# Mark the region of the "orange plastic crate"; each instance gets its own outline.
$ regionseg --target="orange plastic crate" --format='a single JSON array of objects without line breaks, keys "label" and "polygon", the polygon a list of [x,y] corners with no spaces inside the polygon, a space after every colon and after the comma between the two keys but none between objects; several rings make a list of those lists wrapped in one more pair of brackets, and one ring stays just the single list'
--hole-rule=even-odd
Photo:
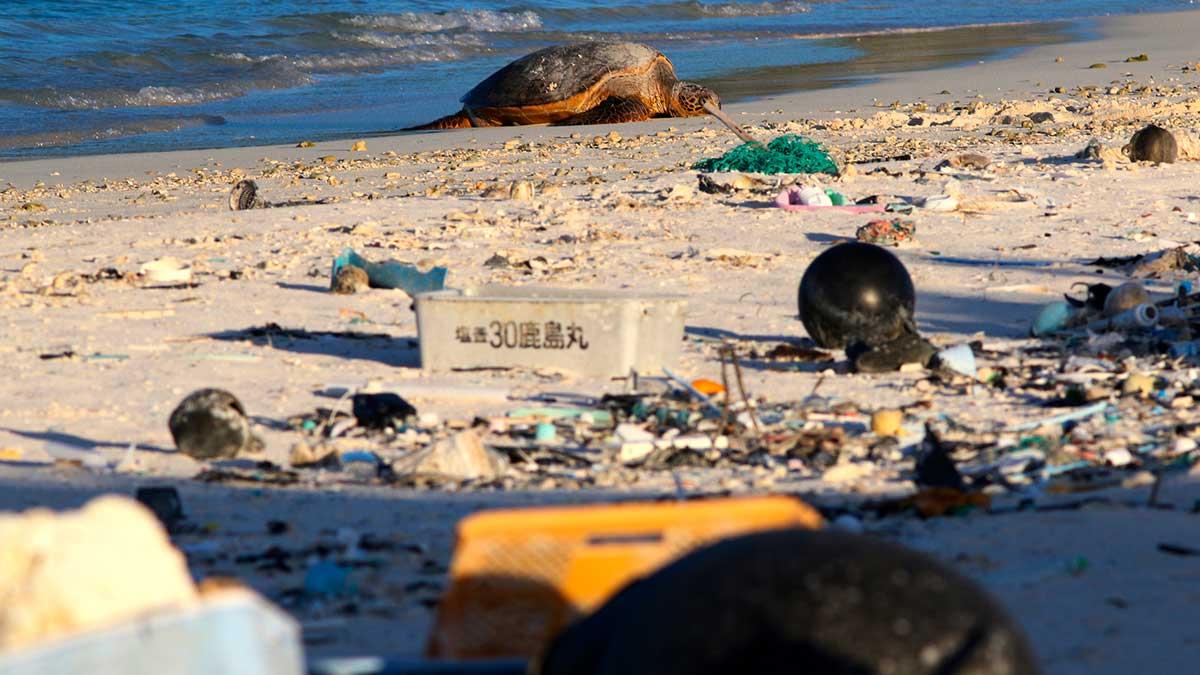
[{"label": "orange plastic crate", "polygon": [[824,524],[819,513],[799,500],[785,497],[756,497],[669,502],[609,504],[486,511],[463,519],[458,526],[456,547],[449,574],[449,587],[440,604],[427,652],[430,657],[456,659],[505,658],[534,658],[553,636],[568,624],[596,608],[624,586],[700,546],[734,535],[788,527],[819,528]]}]

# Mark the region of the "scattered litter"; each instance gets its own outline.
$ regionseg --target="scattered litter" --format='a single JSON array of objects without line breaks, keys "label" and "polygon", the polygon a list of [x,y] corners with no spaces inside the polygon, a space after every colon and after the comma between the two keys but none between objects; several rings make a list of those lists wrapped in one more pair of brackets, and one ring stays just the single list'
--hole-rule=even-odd
[{"label": "scattered litter", "polygon": [[354,265],[345,265],[335,273],[331,286],[331,291],[336,294],[352,294],[367,290],[370,286],[370,282],[366,272],[361,268]]},{"label": "scattered litter", "polygon": [[944,168],[950,168],[964,170],[977,170],[981,171],[985,169],[990,165],[991,161],[987,156],[976,153],[963,153],[951,157],[944,160],[935,167],[935,170],[940,170]]},{"label": "scattered litter", "polygon": [[956,197],[949,195],[937,195],[928,197],[919,198],[914,201],[916,206],[930,212],[949,212],[957,210],[959,206],[959,201]]},{"label": "scattered litter", "polygon": [[192,280],[192,268],[176,258],[167,257],[143,264],[140,268],[140,273],[146,281],[155,284],[189,284]]},{"label": "scattered litter", "polygon": [[360,256],[351,249],[347,249],[334,260],[331,275],[331,287],[338,286],[338,276],[343,267],[350,266],[357,267],[364,271],[370,288],[399,289],[414,297],[419,294],[445,289],[445,281],[448,271],[445,267],[434,267],[426,272],[421,272],[416,266],[397,262],[377,263],[370,262]]},{"label": "scattered litter", "polygon": [[438,442],[426,450],[420,450],[393,463],[392,470],[398,474],[428,474],[456,480],[492,480],[503,476],[508,470],[508,462],[502,455],[484,446],[478,433],[472,430],[465,430]]},{"label": "scattered litter", "polygon": [[845,204],[845,197],[835,192],[839,203],[835,203],[829,192],[818,188],[791,186],[778,194],[775,200],[775,205],[787,211],[820,211],[854,213],[856,214],[882,212],[886,211],[886,205],[881,204],[861,205],[851,205]]},{"label": "scattered litter", "polygon": [[881,246],[898,246],[906,243],[910,243],[914,240],[916,226],[914,221],[899,219],[883,219],[870,221],[856,230],[855,236],[858,241]]}]

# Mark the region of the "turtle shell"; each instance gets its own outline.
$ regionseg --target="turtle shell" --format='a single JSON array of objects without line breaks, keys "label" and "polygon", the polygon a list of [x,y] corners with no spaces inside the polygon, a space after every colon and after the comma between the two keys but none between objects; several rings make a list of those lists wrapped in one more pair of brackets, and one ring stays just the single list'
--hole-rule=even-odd
[{"label": "turtle shell", "polygon": [[587,42],[576,44],[555,46],[536,51],[509,64],[497,71],[466,94],[461,100],[466,105],[474,108],[536,106],[564,101],[584,93],[623,71],[644,72],[658,59],[670,64],[660,52],[643,44],[628,42]]}]

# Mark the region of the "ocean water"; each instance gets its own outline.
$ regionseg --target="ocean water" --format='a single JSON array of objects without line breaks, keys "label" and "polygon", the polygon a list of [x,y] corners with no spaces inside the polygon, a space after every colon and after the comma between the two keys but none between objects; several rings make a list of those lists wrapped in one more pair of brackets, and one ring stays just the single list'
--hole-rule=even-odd
[{"label": "ocean water", "polygon": [[[281,143],[382,133],[457,111],[459,97],[497,67],[536,48],[567,41],[615,38],[648,42],[671,57],[681,77],[714,85],[727,101],[792,90],[844,84],[873,73],[966,60],[1043,40],[1060,39],[1087,29],[1083,17],[1188,8],[1192,0],[813,0],[759,1],[618,0],[609,3],[568,0],[515,0],[460,2],[415,2],[401,0],[0,0],[0,158]],[[947,41],[931,29],[983,25]],[[1051,31],[1010,24],[1060,21]]]}]

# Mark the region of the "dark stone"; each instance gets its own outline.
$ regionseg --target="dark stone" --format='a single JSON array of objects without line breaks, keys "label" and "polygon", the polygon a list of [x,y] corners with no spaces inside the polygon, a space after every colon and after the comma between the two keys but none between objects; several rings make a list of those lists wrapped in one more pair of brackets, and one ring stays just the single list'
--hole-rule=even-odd
[{"label": "dark stone", "polygon": [[1174,163],[1178,155],[1178,148],[1176,140],[1170,132],[1151,123],[1134,134],[1123,150],[1132,161],[1146,161],[1156,163]]}]

